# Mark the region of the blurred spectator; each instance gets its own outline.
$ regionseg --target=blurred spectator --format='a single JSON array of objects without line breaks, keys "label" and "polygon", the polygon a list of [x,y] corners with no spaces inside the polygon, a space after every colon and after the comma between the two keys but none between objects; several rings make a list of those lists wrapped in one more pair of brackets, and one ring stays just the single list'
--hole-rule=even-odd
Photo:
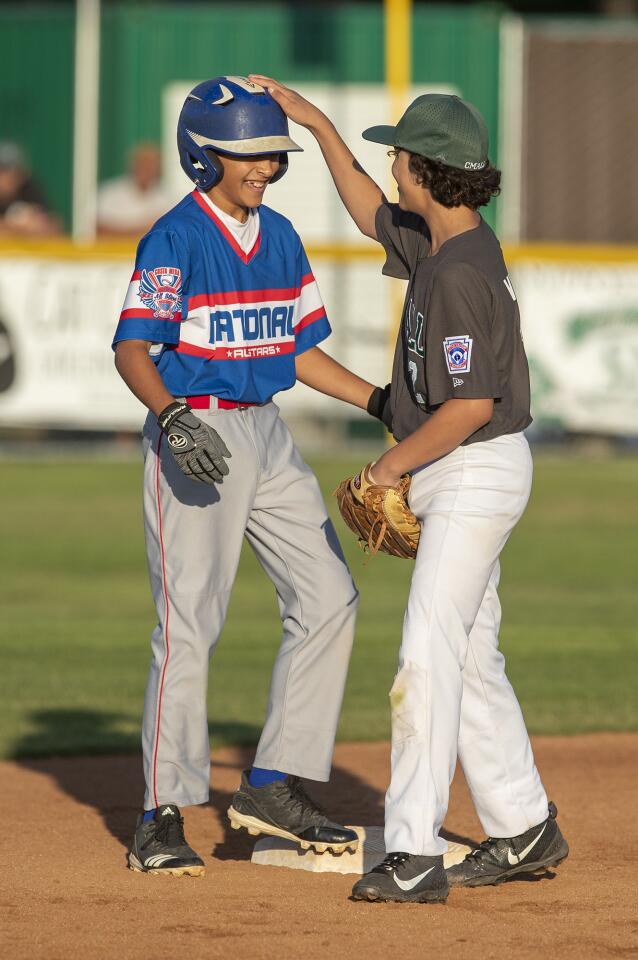
[{"label": "blurred spectator", "polygon": [[139,143],[131,149],[128,159],[128,174],[106,181],[98,188],[97,207],[97,229],[100,236],[139,236],[145,233],[155,221],[173,205],[171,198],[163,188],[160,181],[161,171],[160,151],[154,143]]},{"label": "blurred spectator", "polygon": [[60,221],[50,210],[40,187],[30,174],[22,149],[15,143],[3,140],[0,144],[0,236],[44,236],[59,233],[61,228]]}]

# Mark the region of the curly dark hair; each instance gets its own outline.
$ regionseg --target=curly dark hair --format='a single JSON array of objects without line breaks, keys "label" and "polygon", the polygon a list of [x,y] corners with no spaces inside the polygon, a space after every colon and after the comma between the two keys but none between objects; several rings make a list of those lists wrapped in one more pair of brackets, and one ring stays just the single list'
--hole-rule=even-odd
[{"label": "curly dark hair", "polygon": [[451,208],[463,205],[475,210],[482,206],[487,205],[492,198],[500,193],[501,171],[488,163],[482,170],[470,171],[456,168],[418,154],[410,154],[409,169],[416,177],[418,182],[429,190],[434,200],[445,207]]}]

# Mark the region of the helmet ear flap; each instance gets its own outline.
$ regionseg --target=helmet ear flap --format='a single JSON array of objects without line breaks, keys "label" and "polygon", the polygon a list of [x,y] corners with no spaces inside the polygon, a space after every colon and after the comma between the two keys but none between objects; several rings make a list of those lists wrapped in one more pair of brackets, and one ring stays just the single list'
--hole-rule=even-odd
[{"label": "helmet ear flap", "polygon": [[271,177],[270,183],[274,183],[283,177],[287,170],[288,166],[288,157],[287,153],[281,153],[278,155],[279,163],[279,167],[276,173]]},{"label": "helmet ear flap", "polygon": [[214,151],[200,148],[192,140],[188,134],[178,129],[178,145],[180,161],[182,168],[191,181],[202,191],[208,191],[223,178],[223,165]]},{"label": "helmet ear flap", "polygon": [[209,148],[204,151],[211,167],[214,171],[216,175],[215,185],[220,182],[223,177],[224,173],[223,163],[215,151]]}]

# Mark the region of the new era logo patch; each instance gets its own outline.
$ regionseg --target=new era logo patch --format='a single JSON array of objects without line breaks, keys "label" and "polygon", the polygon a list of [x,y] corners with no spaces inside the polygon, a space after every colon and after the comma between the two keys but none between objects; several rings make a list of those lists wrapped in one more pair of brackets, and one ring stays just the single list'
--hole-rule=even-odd
[{"label": "new era logo patch", "polygon": [[443,347],[448,371],[450,374],[463,373],[469,373],[470,369],[472,345],[473,341],[467,334],[462,336],[446,337],[443,342]]}]

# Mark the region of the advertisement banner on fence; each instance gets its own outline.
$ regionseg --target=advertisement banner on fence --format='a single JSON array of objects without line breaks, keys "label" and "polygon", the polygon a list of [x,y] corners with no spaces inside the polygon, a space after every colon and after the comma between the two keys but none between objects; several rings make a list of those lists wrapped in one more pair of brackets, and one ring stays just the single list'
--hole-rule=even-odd
[{"label": "advertisement banner on fence", "polygon": [[[147,412],[125,386],[116,371],[110,346],[131,274],[131,260],[8,257],[0,255],[0,426],[74,428],[92,430],[139,430]],[[386,383],[389,368],[388,325],[391,284],[381,276],[378,262],[338,266],[323,259],[313,268],[334,329],[324,347],[371,382]],[[285,414],[340,419],[351,416],[365,417],[366,413],[299,385],[275,398]]]},{"label": "advertisement banner on fence", "polygon": [[520,305],[525,345],[529,361],[532,385],[532,413],[538,426],[556,426],[574,432],[626,435],[638,435],[638,264],[518,262],[511,273]]},{"label": "advertisement banner on fence", "polygon": [[[110,343],[130,276],[130,263],[123,259],[102,260],[0,255],[0,426],[56,427],[98,430],[139,430],[145,414],[141,404],[132,396],[115,371]],[[511,276],[521,310],[524,337],[532,379],[532,411],[537,425],[561,428],[568,431],[634,436],[638,431],[638,263],[525,260],[515,256]],[[378,261],[336,263],[322,259],[316,272],[334,330],[327,347],[340,361],[373,382],[385,383],[390,368],[392,308],[391,284],[381,276]],[[338,418],[366,415],[301,386],[278,397],[284,413]]]},{"label": "advertisement banner on fence", "polygon": [[107,262],[16,258],[0,259],[0,425],[103,429],[123,429],[139,426],[144,418],[144,408],[123,385],[115,370],[110,344],[130,276],[130,264],[119,260]]}]

